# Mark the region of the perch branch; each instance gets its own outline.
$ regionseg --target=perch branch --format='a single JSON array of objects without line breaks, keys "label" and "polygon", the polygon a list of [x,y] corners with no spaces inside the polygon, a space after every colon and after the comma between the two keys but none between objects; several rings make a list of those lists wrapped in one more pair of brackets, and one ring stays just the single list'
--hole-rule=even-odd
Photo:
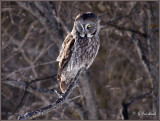
[{"label": "perch branch", "polygon": [[65,93],[64,93],[54,102],[49,105],[46,106],[40,109],[38,109],[32,112],[28,112],[24,115],[19,117],[18,119],[21,120],[27,120],[32,119],[34,118],[48,113],[54,109],[58,108],[59,106],[63,104],[68,102],[67,98],[68,98],[72,91],[72,90],[76,88],[77,84],[77,79],[82,69],[78,72],[78,73],[74,80],[68,88]]},{"label": "perch branch", "polygon": [[69,96],[71,92],[76,86],[76,79],[69,87],[67,91],[59,98],[53,103],[40,109],[36,110],[32,112],[28,112],[24,115],[19,117],[18,119],[21,120],[26,120],[33,119],[34,118],[48,113],[54,109],[65,103],[67,100],[66,100],[68,96]]}]

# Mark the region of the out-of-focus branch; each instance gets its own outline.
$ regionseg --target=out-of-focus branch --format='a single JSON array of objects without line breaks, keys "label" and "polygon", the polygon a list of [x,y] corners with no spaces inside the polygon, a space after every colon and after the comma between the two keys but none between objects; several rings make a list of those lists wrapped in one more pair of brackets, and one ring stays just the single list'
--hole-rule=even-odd
[{"label": "out-of-focus branch", "polygon": [[[22,68],[15,70],[9,74],[8,75],[6,78],[10,78],[9,77],[17,72],[25,70],[30,69],[34,67],[34,68],[37,67],[42,66],[56,62],[57,61],[52,61],[48,62],[40,64],[35,65]],[[36,80],[36,79],[35,78],[35,80]]]},{"label": "out-of-focus branch", "polygon": [[135,34],[132,34],[132,39],[135,45],[138,55],[141,60],[141,61],[143,64],[145,68],[146,72],[150,74],[150,66],[149,61],[146,57],[143,50],[142,45],[139,39],[137,38],[136,38]]},{"label": "out-of-focus branch", "polygon": [[84,104],[86,112],[88,117],[87,118],[92,120],[95,119],[93,120],[99,119],[99,115],[97,106],[93,91],[91,85],[89,78],[86,72],[83,72],[82,77],[79,82],[80,90],[81,94],[83,97]]},{"label": "out-of-focus branch", "polygon": [[[156,113],[155,119],[158,119],[159,109],[156,107],[160,107],[157,105],[159,105],[159,101],[158,90],[158,82],[159,84],[158,79],[158,72],[156,67],[153,67],[151,68],[150,64],[151,66],[150,62],[146,57],[141,46],[142,46],[140,40],[135,37],[137,36],[132,35],[132,39],[134,43],[137,50],[137,51],[142,63],[143,63],[143,65],[149,75],[149,77],[150,77],[152,81],[153,97],[153,109]],[[156,63],[155,64],[156,66]]]},{"label": "out-of-focus branch", "polygon": [[56,45],[57,43],[59,48],[61,45],[61,43],[63,39],[62,33],[60,29],[58,27],[57,21],[53,16],[52,12],[49,5],[45,2],[17,2],[17,4],[23,8],[28,11],[38,19],[42,24],[46,30],[50,33],[51,39],[56,42]]},{"label": "out-of-focus branch", "polygon": [[49,104],[49,101],[44,98],[42,94],[41,97],[39,94],[46,91],[48,94],[49,90],[50,89],[46,90],[41,91],[43,90],[40,91],[35,89],[30,85],[28,85],[30,84],[25,82],[19,81],[17,81],[12,79],[8,79],[4,81],[2,81],[2,85],[3,83],[11,86],[14,87],[24,90],[25,92],[29,92],[30,93],[35,95],[33,96],[37,96],[36,97],[41,99],[42,100],[47,104]]},{"label": "out-of-focus branch", "polygon": [[68,102],[69,100],[67,99],[71,93],[73,89],[74,90],[77,86],[77,79],[79,75],[83,69],[80,69],[78,73],[74,80],[68,88],[65,93],[62,94],[56,101],[51,104],[40,109],[36,110],[32,112],[29,112],[24,115],[19,117],[18,119],[21,120],[27,120],[32,119],[39,116],[49,113],[49,112],[63,104]]},{"label": "out-of-focus branch", "polygon": [[76,113],[77,111],[80,116],[82,120],[86,120],[87,118],[85,111],[82,105],[76,102],[71,101],[67,104],[74,109],[75,109]]},{"label": "out-of-focus branch", "polygon": [[[157,24],[157,27],[155,28],[158,28],[158,20],[160,19],[157,19],[159,14],[157,13],[159,12],[154,12],[154,8],[155,4],[158,4],[158,2],[153,3],[149,2],[148,4],[149,10],[148,8],[146,12],[148,16],[148,32],[149,36],[148,43],[150,50],[150,55],[152,56],[153,60],[153,64],[150,64],[150,69],[151,67],[150,71],[152,79],[153,95],[153,111],[157,113],[156,114],[154,118],[156,120],[160,119],[159,118],[159,51],[158,53],[159,47],[159,36],[155,36],[155,32],[153,30],[153,23]],[[157,33],[158,34],[159,32],[159,28]]]},{"label": "out-of-focus branch", "polygon": [[29,112],[24,115],[19,117],[18,119],[21,120],[27,120],[32,119],[39,116],[49,113],[49,112],[63,104],[67,101],[67,97],[69,96],[71,92],[76,86],[76,81],[74,81],[69,87],[67,91],[62,95],[63,96],[59,98],[53,103],[40,109],[36,110],[32,112]]},{"label": "out-of-focus branch", "polygon": [[123,100],[121,104],[122,106],[122,116],[124,120],[128,120],[129,118],[129,114],[128,109],[130,105],[131,107],[131,103],[132,104],[139,99],[141,99],[145,98],[149,96],[151,96],[152,92],[153,91],[149,91],[149,92],[139,95],[138,95],[131,97],[130,98],[128,101]]},{"label": "out-of-focus branch", "polygon": [[[7,59],[5,61],[2,65],[4,67],[8,61],[10,61],[14,56],[18,54],[28,39],[30,37],[31,33],[32,27],[38,23],[37,21],[36,21],[32,23],[29,28],[27,32],[26,33],[25,37],[23,39],[20,43],[17,43],[18,48],[17,49],[17,50],[14,55],[13,55]],[[10,36],[12,42],[14,39],[14,37],[5,31],[4,31],[6,35],[7,33],[7,36]],[[6,45],[6,47],[7,47],[7,46]],[[4,48],[3,47],[3,49],[4,49]]]},{"label": "out-of-focus branch", "polygon": [[[159,94],[158,89],[159,82],[158,75],[158,69],[157,65],[158,61],[156,60],[154,63],[154,65],[151,65],[150,60],[146,58],[145,53],[144,55],[144,50],[143,50],[141,41],[135,36],[136,35],[132,33],[132,37],[131,38],[133,41],[137,50],[137,52],[145,69],[149,75],[149,77],[150,77],[152,81],[153,95],[153,109],[156,113],[155,119],[158,119],[159,109],[156,107],[159,107],[159,99],[158,92]],[[152,38],[150,34],[148,39],[149,39],[151,40],[147,40],[149,41],[153,40],[153,36]],[[152,50],[150,51],[154,52],[155,51],[153,47],[152,46]],[[157,58],[156,56],[155,58]]]},{"label": "out-of-focus branch", "polygon": [[[54,7],[55,9],[54,4],[55,3],[48,4],[50,3],[44,2],[37,1],[39,2],[34,2],[37,8],[39,8],[39,10],[43,13],[45,13],[45,16],[52,22],[54,20],[56,20],[57,24],[56,27],[57,25],[58,29],[62,30],[61,29],[61,28],[58,27],[58,22],[60,25],[61,23],[61,26],[64,32],[67,34],[69,33],[69,29],[68,28],[61,19],[59,15],[60,14],[58,13],[57,13],[58,15],[56,15],[56,12],[53,8]],[[60,6],[58,10],[57,12],[61,12],[60,11]],[[61,7],[61,4],[60,5]],[[51,7],[52,6],[52,9]]]},{"label": "out-of-focus branch", "polygon": [[[111,23],[113,22],[107,21],[109,22],[104,23],[101,28],[104,29],[108,27],[109,26],[114,27],[119,30],[124,31],[128,31],[139,35],[145,38],[147,38],[147,34],[145,33],[140,32],[140,31],[129,28],[127,28],[123,26],[119,26],[115,24]],[[108,26],[105,25],[106,23],[107,25]]]}]

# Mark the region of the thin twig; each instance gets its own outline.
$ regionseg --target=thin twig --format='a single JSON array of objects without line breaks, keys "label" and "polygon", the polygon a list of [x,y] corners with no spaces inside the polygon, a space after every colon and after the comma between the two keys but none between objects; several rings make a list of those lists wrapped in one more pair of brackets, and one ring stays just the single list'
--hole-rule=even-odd
[{"label": "thin twig", "polygon": [[[110,22],[106,22],[107,25],[110,26],[115,27],[117,29],[124,31],[128,31],[133,33],[138,34],[143,37],[146,38],[147,38],[147,34],[145,33],[140,32],[140,31],[129,28],[126,28],[122,26],[119,26]],[[104,25],[105,26],[101,28],[103,29],[107,27],[107,26]]]},{"label": "thin twig", "polygon": [[68,88],[65,93],[62,94],[60,98],[59,98],[53,103],[40,109],[36,110],[32,112],[29,112],[22,116],[18,117],[19,120],[27,120],[32,119],[36,117],[41,116],[48,113],[54,109],[58,107],[63,104],[68,102],[67,98],[68,98],[74,88],[75,89],[77,86],[77,79],[79,75],[82,70],[82,68],[78,73],[74,80]]},{"label": "thin twig", "polygon": [[33,68],[33,67],[37,67],[49,64],[56,62],[57,61],[50,61],[45,63],[44,63],[32,66],[30,66],[23,68],[18,69],[10,73],[7,77],[7,78],[11,76],[13,74],[19,71],[20,71]]}]

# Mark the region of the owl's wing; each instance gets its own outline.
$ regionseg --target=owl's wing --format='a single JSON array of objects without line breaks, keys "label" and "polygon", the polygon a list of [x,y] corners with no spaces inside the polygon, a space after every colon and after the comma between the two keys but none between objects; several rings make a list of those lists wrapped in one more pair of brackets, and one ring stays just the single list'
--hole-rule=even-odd
[{"label": "owl's wing", "polygon": [[69,61],[72,54],[72,50],[73,52],[72,48],[74,44],[75,40],[71,34],[68,34],[64,41],[62,45],[62,48],[59,54],[59,55],[56,60],[59,61],[59,67],[57,77],[58,81],[60,78],[61,73],[64,67],[68,62]]},{"label": "owl's wing", "polygon": [[56,60],[57,61],[61,61],[63,59],[64,55],[64,50],[65,50],[68,43],[72,38],[72,36],[70,32],[66,37],[62,44],[62,47],[58,56]]}]

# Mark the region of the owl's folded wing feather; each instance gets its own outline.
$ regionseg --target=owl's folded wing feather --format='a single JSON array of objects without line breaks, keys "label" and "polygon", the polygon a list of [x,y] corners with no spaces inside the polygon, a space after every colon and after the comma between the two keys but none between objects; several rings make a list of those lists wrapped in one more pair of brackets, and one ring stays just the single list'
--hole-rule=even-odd
[{"label": "owl's folded wing feather", "polygon": [[66,37],[62,44],[62,47],[58,56],[56,60],[57,61],[61,61],[64,55],[64,51],[66,47],[68,42],[71,38],[71,33],[69,33]]},{"label": "owl's folded wing feather", "polygon": [[59,67],[57,77],[58,81],[60,78],[60,76],[63,69],[70,59],[71,55],[72,55],[72,51],[74,50],[70,49],[73,47],[74,43],[75,40],[71,34],[68,34],[64,41],[62,45],[62,48],[59,55],[56,60],[59,61]]}]

